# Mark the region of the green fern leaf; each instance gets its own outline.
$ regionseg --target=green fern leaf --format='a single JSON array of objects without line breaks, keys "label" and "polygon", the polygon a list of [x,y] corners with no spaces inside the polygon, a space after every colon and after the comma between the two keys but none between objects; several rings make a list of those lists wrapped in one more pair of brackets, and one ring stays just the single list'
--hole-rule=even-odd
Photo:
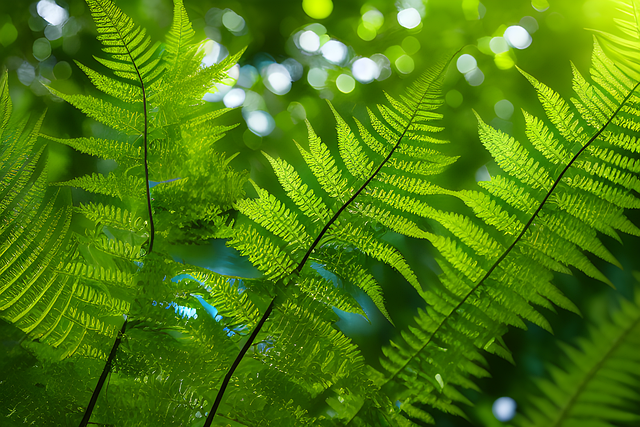
[{"label": "green fern leaf", "polygon": [[636,297],[633,303],[620,298],[620,308],[611,313],[611,320],[601,320],[596,327],[592,327],[588,338],[582,338],[577,341],[578,348],[565,344],[561,346],[566,360],[559,366],[555,364],[546,365],[551,377],[536,380],[537,388],[542,392],[542,396],[532,395],[522,405],[524,412],[513,421],[516,426],[553,426],[557,427],[582,424],[607,425],[614,423],[637,423],[640,419],[637,406],[640,395],[637,390],[640,385],[638,370],[640,366],[640,353],[638,349],[640,345],[640,293],[636,291]]},{"label": "green fern leaf", "polygon": [[[441,103],[439,91],[445,62],[427,73],[411,86],[402,101],[397,101],[387,95],[392,107],[378,106],[379,115],[369,112],[375,135],[370,133],[359,121],[355,132],[330,104],[337,122],[338,152],[347,169],[341,170],[329,149],[321,140],[308,121],[309,151],[296,144],[304,159],[326,196],[318,194],[301,181],[299,174],[285,161],[266,156],[296,209],[290,209],[258,188],[259,200],[241,202],[236,205],[237,209],[261,226],[241,230],[228,244],[260,263],[260,269],[271,272],[269,277],[289,280],[286,276],[295,262],[304,264],[308,258],[312,260],[328,259],[321,253],[334,245],[344,248],[353,247],[373,259],[382,261],[398,271],[421,293],[422,288],[411,268],[395,248],[379,240],[379,235],[372,231],[372,225],[377,224],[407,236],[423,238],[432,237],[417,225],[416,219],[428,217],[434,210],[417,207],[423,202],[414,197],[424,195],[419,188],[430,184],[415,182],[414,174],[437,174],[457,159],[439,153],[428,144],[443,143],[430,135],[440,130],[432,121],[440,118],[439,114],[433,112]],[[257,235],[273,241],[269,246],[280,249],[271,256],[271,262],[282,264],[285,248],[287,268],[277,267],[264,258],[259,261],[252,251],[249,241],[258,242]],[[372,282],[365,280],[367,291],[384,313],[379,290]],[[330,272],[345,271],[332,262],[322,264]],[[445,191],[432,185],[433,194],[441,194]],[[312,243],[312,236],[321,235],[321,240]],[[280,271],[282,276],[273,276],[274,271]],[[404,211],[416,216],[410,218]],[[413,205],[413,209],[407,207],[408,202]],[[300,211],[302,215],[296,216],[295,211]]]},{"label": "green fern leaf", "polygon": [[[480,191],[442,192],[459,198],[475,212],[477,219],[430,210],[428,217],[448,231],[430,239],[443,258],[439,261],[442,286],[421,294],[429,306],[416,317],[417,327],[405,332],[386,349],[383,364],[387,375],[382,388],[397,390],[390,398],[399,400],[401,412],[426,422],[433,421],[421,408],[431,406],[446,412],[458,413],[457,405],[467,401],[455,388],[473,388],[468,375],[485,376],[480,349],[507,356],[507,351],[494,340],[504,332],[504,324],[525,327],[523,318],[549,330],[549,324],[533,306],[552,308],[550,303],[577,312],[577,308],[550,283],[553,271],[568,273],[574,268],[606,283],[612,284],[581,251],[585,250],[615,264],[619,264],[599,239],[597,231],[619,239],[619,232],[638,235],[638,228],[625,217],[623,208],[637,207],[635,159],[631,155],[639,150],[635,140],[627,133],[636,129],[637,113],[634,108],[637,85],[618,71],[596,43],[594,47],[592,73],[593,83],[589,83],[574,70],[574,88],[578,96],[569,103],[548,87],[523,72],[537,92],[548,122],[524,112],[530,144],[523,144],[479,120],[480,139],[492,155],[501,172],[480,184]],[[350,420],[361,419],[358,412]]]},{"label": "green fern leaf", "polygon": [[[3,177],[0,183],[0,192],[2,199],[0,206],[0,234],[2,243],[0,247],[0,316],[42,343],[52,347],[52,358],[64,358],[75,352],[85,340],[91,339],[90,330],[109,337],[115,333],[112,325],[103,319],[119,315],[129,307],[127,302],[99,291],[69,275],[63,273],[58,269],[76,253],[71,239],[70,227],[72,208],[67,199],[58,191],[47,191],[46,180],[46,167],[41,160],[42,149],[36,147],[36,140],[42,120],[42,116],[33,126],[25,128],[25,121],[16,125],[10,120],[11,102],[7,94],[7,79],[5,73],[0,83],[3,106],[3,135],[0,156],[0,173]],[[94,306],[100,307],[102,311],[95,313]]]},{"label": "green fern leaf", "polygon": [[70,186],[78,188],[94,193],[102,194],[119,198],[120,200],[131,199],[142,201],[144,200],[144,190],[145,184],[144,180],[131,175],[118,175],[111,173],[105,175],[95,173],[91,175],[75,178],[71,180],[53,184],[59,186]]},{"label": "green fern leaf", "polygon": [[598,30],[592,30],[599,38],[607,50],[610,58],[629,76],[636,80],[640,79],[640,57],[637,46],[640,41],[640,4],[635,0],[612,0],[612,3],[617,6],[618,16],[615,20],[617,26],[622,35],[618,35]]}]

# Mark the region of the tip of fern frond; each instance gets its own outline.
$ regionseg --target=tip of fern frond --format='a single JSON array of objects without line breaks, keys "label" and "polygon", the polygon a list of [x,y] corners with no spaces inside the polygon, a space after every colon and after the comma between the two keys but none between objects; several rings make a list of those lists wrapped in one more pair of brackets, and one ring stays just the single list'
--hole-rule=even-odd
[{"label": "tip of fern frond", "polygon": [[245,46],[242,48],[235,54],[233,55],[236,56],[241,57],[245,52],[247,50],[248,46]]},{"label": "tip of fern frond", "polygon": [[235,153],[226,158],[225,158],[224,162],[226,166],[227,165],[241,153],[238,152],[236,153]]},{"label": "tip of fern frond", "polygon": [[271,161],[272,159],[273,161],[273,157],[271,156],[266,152],[262,150],[261,149],[261,154],[267,158],[267,159]]},{"label": "tip of fern frond", "polygon": [[484,123],[484,122],[478,112],[474,109],[472,109],[472,111],[476,118],[479,123],[479,124]]},{"label": "tip of fern frond", "polygon": [[521,68],[516,65],[515,67],[521,75],[522,75],[534,85],[536,85],[538,82],[534,77],[525,71]]},{"label": "tip of fern frond", "polygon": [[609,279],[605,279],[607,280],[603,282],[605,283],[611,287],[612,289],[617,290],[617,288]]},{"label": "tip of fern frond", "polygon": [[256,191],[257,192],[259,192],[260,188],[255,181],[250,178],[249,177],[248,181],[253,187]]}]

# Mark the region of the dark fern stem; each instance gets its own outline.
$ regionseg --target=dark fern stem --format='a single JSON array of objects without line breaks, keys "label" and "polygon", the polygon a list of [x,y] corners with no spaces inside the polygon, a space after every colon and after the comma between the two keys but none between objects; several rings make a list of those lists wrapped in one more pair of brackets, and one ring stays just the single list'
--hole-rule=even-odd
[{"label": "dark fern stem", "polygon": [[[149,183],[148,154],[148,123],[147,100],[146,87],[138,66],[135,61],[132,53],[127,44],[128,43],[124,43],[125,38],[123,34],[118,30],[119,37],[123,41],[123,45],[136,72],[139,81],[142,94],[144,121],[143,141],[144,153],[143,163],[145,175],[146,196],[147,206],[150,228],[149,246],[147,251],[147,255],[151,253],[153,249],[155,228],[152,214],[151,197]],[[114,29],[118,29],[118,27],[109,13],[102,8],[105,16],[109,18]]]},{"label": "dark fern stem", "polygon": [[126,318],[122,327],[113,345],[102,373],[94,390],[79,427],[87,427],[88,424],[96,424],[89,422],[94,408],[106,380],[111,370],[112,363],[114,359],[123,336],[126,330],[127,322]]},{"label": "dark fern stem", "polygon": [[144,138],[143,142],[144,146],[144,158],[143,160],[144,164],[145,178],[146,196],[147,206],[150,228],[149,246],[148,249],[147,254],[151,253],[153,249],[155,231],[153,217],[151,202],[151,198],[149,182],[148,153],[148,124],[146,94],[144,84],[142,84],[144,119]]},{"label": "dark fern stem", "polygon": [[244,356],[255,340],[257,335],[271,313],[273,309],[275,301],[275,297],[274,297],[265,311],[256,327],[243,347],[225,376],[223,382],[203,427],[210,427],[223,397],[225,391],[229,383],[234,372]]},{"label": "dark fern stem", "polygon": [[[377,175],[382,168],[389,160],[399,146],[406,133],[409,129],[428,91],[429,90],[425,90],[415,110],[402,133],[394,146],[374,172],[344,204],[336,212],[325,225],[305,254],[301,261],[292,273],[298,275],[314,250],[319,244],[322,238],[328,231],[338,218],[341,213],[346,209]],[[253,343],[258,333],[265,323],[273,308],[276,296],[271,301],[269,306],[261,318],[258,324],[238,355],[227,373],[219,390],[212,408],[203,427],[210,427],[212,423],[225,391],[235,370],[246,353]],[[445,67],[442,72],[447,68]]]}]

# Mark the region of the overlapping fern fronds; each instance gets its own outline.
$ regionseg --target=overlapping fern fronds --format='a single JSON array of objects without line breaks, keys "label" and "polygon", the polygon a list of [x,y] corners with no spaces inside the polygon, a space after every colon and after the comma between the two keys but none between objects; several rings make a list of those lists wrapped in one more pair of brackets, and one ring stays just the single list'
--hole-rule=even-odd
[{"label": "overlapping fern fronds", "polygon": [[[291,394],[293,403],[308,407],[300,397],[313,401],[339,398],[343,404],[361,402],[376,389],[371,377],[379,376],[364,364],[358,351],[342,333],[331,328],[331,322],[337,320],[332,308],[359,313],[363,310],[348,292],[350,286],[360,287],[373,301],[381,312],[391,321],[385,308],[381,290],[369,268],[369,260],[378,260],[395,269],[421,294],[425,291],[400,251],[382,239],[380,230],[389,230],[402,235],[418,238],[428,238],[432,235],[417,224],[435,212],[426,202],[428,196],[446,192],[430,182],[429,177],[440,173],[457,159],[441,152],[438,147],[446,142],[435,137],[441,129],[436,123],[442,116],[436,111],[442,103],[441,85],[448,62],[443,61],[422,75],[398,101],[386,94],[389,103],[368,111],[370,127],[354,119],[354,125],[349,125],[330,104],[337,122],[337,147],[344,167],[340,167],[329,147],[321,141],[308,121],[309,150],[298,145],[299,150],[317,182],[319,190],[303,182],[297,170],[285,160],[273,158],[265,153],[288,197],[287,201],[281,201],[265,190],[255,186],[258,198],[242,200],[235,205],[252,222],[240,219],[240,225],[229,244],[251,260],[264,274],[270,284],[258,286],[248,282],[249,291],[275,296],[272,318],[257,337],[265,345],[254,348],[250,355],[263,363],[259,376],[273,376],[275,370],[287,373],[284,389],[297,391]],[[297,418],[292,424],[310,422],[317,425],[330,417],[321,412],[318,418]],[[238,407],[228,414],[237,414]]]},{"label": "overlapping fern fronds", "polygon": [[322,142],[308,122],[309,150],[298,145],[299,150],[321,189],[317,190],[304,183],[295,168],[285,160],[273,158],[265,153],[289,199],[282,202],[262,188],[256,187],[258,198],[239,201],[236,208],[254,222],[240,226],[230,244],[255,263],[271,281],[290,281],[292,272],[300,273],[295,279],[304,288],[307,280],[326,281],[322,272],[327,271],[348,283],[358,286],[371,298],[381,312],[388,318],[379,286],[366,267],[366,258],[383,262],[395,269],[418,291],[423,290],[415,274],[402,255],[396,248],[380,239],[379,226],[406,236],[425,238],[428,234],[416,223],[432,211],[423,201],[423,196],[440,192],[424,177],[440,173],[457,158],[440,153],[437,146],[447,142],[434,137],[442,129],[435,123],[441,116],[436,110],[441,104],[440,89],[446,63],[441,63],[418,79],[399,101],[387,95],[389,104],[367,110],[374,132],[354,118],[355,126],[350,126],[330,104],[337,122],[337,145],[344,168],[340,167],[327,145]]},{"label": "overlapping fern fronds", "polygon": [[[431,406],[446,412],[461,414],[457,406],[468,401],[457,388],[475,388],[469,376],[488,376],[480,349],[511,358],[500,339],[507,325],[525,327],[525,319],[550,331],[550,325],[534,306],[553,309],[554,305],[577,312],[577,308],[550,282],[554,272],[570,273],[574,269],[607,283],[611,283],[593,264],[585,252],[619,265],[599,238],[598,232],[620,240],[619,232],[640,236],[640,230],[625,217],[624,208],[640,208],[636,193],[640,186],[637,154],[640,150],[636,134],[640,120],[636,107],[640,98],[636,92],[638,84],[620,72],[595,43],[590,83],[574,68],[574,88],[577,96],[568,103],[552,90],[523,72],[536,90],[547,115],[546,121],[524,112],[529,143],[523,144],[479,120],[479,138],[492,155],[499,171],[475,191],[450,192],[473,210],[477,218],[437,213],[430,218],[441,224],[447,232],[429,239],[440,253],[441,282],[422,294],[428,306],[415,317],[416,325],[402,332],[402,337],[385,350],[385,379],[380,383],[390,402],[396,401],[403,417],[433,423],[433,418],[424,409]],[[351,425],[367,424],[361,412],[353,416]],[[394,415],[392,406],[381,411]]]},{"label": "overlapping fern fronds", "polygon": [[0,316],[27,333],[30,338],[41,343],[35,350],[48,352],[47,358],[61,359],[75,353],[84,354],[102,346],[104,340],[115,335],[117,315],[128,310],[128,303],[95,286],[91,278],[68,267],[80,261],[70,229],[72,209],[69,198],[64,192],[48,190],[46,161],[43,147],[36,142],[44,114],[34,123],[12,117],[12,104],[8,93],[7,74],[3,73],[0,83],[0,96],[2,105],[0,167],[1,180],[0,229]]},{"label": "overlapping fern fronds", "polygon": [[[78,177],[57,186],[74,186],[99,195],[94,201],[74,207],[85,219],[78,219],[79,233],[72,236],[76,249],[57,267],[70,277],[79,278],[95,285],[95,289],[77,285],[78,296],[92,302],[101,315],[114,311],[127,314],[126,334],[106,345],[87,347],[84,355],[108,361],[90,402],[85,395],[93,385],[93,379],[87,378],[87,389],[73,397],[75,407],[87,407],[81,426],[91,419],[110,420],[138,425],[138,421],[111,411],[109,402],[100,400],[111,363],[116,359],[115,386],[124,391],[142,387],[148,395],[171,393],[153,413],[148,414],[149,423],[163,425],[171,419],[170,411],[182,411],[193,419],[198,408],[192,405],[173,405],[173,400],[186,398],[187,389],[199,392],[194,401],[204,402],[202,396],[215,387],[215,380],[223,374],[238,339],[227,335],[222,324],[211,318],[196,297],[209,294],[202,286],[191,283],[178,285],[171,279],[183,272],[170,260],[169,245],[177,242],[206,243],[209,238],[229,234],[230,225],[225,213],[243,192],[244,175],[229,168],[231,159],[216,151],[213,144],[234,126],[220,126],[214,123],[227,109],[217,110],[202,101],[203,95],[223,77],[239,56],[234,55],[211,67],[201,66],[204,51],[193,40],[194,33],[181,0],[175,0],[174,20],[164,49],[150,40],[140,28],[109,0],[87,0],[107,58],[97,60],[113,73],[108,76],[78,64],[104,96],[67,95],[51,88],[52,92],[103,124],[120,132],[116,140],[98,136],[71,139],[48,137],[85,153],[118,162],[116,169],[106,175],[96,174]],[[157,313],[148,312],[158,305],[176,306],[176,301],[183,302],[182,308],[200,309],[200,320],[192,319],[188,329],[175,313],[161,309]],[[145,357],[147,362],[130,369],[117,360],[152,349]],[[199,357],[211,361],[202,372],[187,373]],[[94,321],[72,306],[65,315],[78,317],[87,322]],[[172,367],[176,360],[170,356],[192,356],[188,365]],[[219,336],[205,336],[208,321]],[[108,295],[125,298],[127,304],[115,304]],[[73,208],[68,203],[65,211],[67,228]],[[158,372],[160,376],[140,384],[152,372]],[[100,322],[92,322],[91,328],[100,328]],[[113,337],[119,329],[110,324]],[[176,425],[185,421],[177,414]],[[177,350],[186,342],[190,347]]]},{"label": "overlapping fern fronds", "polygon": [[540,378],[535,382],[541,394],[531,395],[520,405],[523,409],[520,415],[514,419],[514,424],[521,427],[557,427],[577,425],[637,425],[640,419],[640,350],[640,294],[636,287],[635,299],[632,303],[620,297],[620,307],[611,312],[610,319],[600,319],[591,329],[588,337],[582,337],[573,345],[561,343],[561,348],[565,356],[563,363],[549,362],[546,369],[551,378]]},{"label": "overlapping fern fronds", "polygon": [[[67,185],[121,199],[113,205],[132,218],[146,218],[148,241],[144,253],[152,251],[156,232],[163,238],[169,238],[173,241],[195,241],[212,237],[226,230],[225,216],[221,216],[242,193],[243,174],[232,171],[226,158],[214,150],[213,145],[230,127],[215,125],[214,121],[228,110],[213,110],[202,101],[203,96],[215,82],[221,80],[240,54],[230,56],[214,66],[202,68],[201,59],[204,53],[193,41],[194,33],[181,0],[175,2],[174,19],[164,51],[157,42],[152,44],[144,29],[139,28],[111,0],[87,0],[107,58],[95,58],[114,74],[114,78],[78,63],[95,87],[108,96],[68,95],[51,88],[52,92],[76,107],[92,118],[122,133],[120,139],[106,139],[95,137],[68,139],[49,137],[54,140],[100,158],[117,160],[118,167],[105,176],[97,174],[75,178],[57,185]],[[113,223],[113,218],[107,216],[93,219]],[[161,182],[151,190],[151,181]],[[191,205],[195,209],[185,209],[184,205]]]},{"label": "overlapping fern fronds", "polygon": [[640,80],[640,2],[637,0],[611,0],[612,5],[616,7],[617,14],[614,21],[620,34],[614,34],[599,30],[591,30],[597,35],[609,58],[613,60],[622,71],[634,80]]}]

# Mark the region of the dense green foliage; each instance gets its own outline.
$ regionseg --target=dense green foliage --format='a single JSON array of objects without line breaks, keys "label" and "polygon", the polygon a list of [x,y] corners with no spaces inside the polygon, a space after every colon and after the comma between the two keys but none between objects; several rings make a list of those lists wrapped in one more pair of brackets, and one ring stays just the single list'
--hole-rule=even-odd
[{"label": "dense green foliage", "polygon": [[[30,121],[13,115],[6,71],[1,80],[0,221],[0,331],[22,342],[4,353],[0,366],[0,424],[48,426],[97,424],[115,426],[301,426],[406,426],[433,423],[443,412],[463,419],[480,379],[490,376],[489,356],[514,361],[504,338],[510,326],[526,329],[529,324],[551,331],[548,315],[558,307],[580,314],[578,306],[551,282],[560,274],[577,274],[614,285],[602,271],[603,261],[620,267],[612,247],[625,235],[640,236],[640,229],[626,215],[640,206],[640,167],[638,69],[640,29],[635,0],[618,1],[625,19],[618,20],[619,33],[597,32],[588,78],[572,66],[574,96],[568,101],[522,69],[542,105],[524,112],[525,134],[518,137],[489,125],[477,113],[479,140],[493,159],[490,178],[464,190],[448,185],[447,172],[465,155],[450,149],[455,143],[443,119],[446,76],[458,53],[436,60],[400,94],[384,93],[384,103],[368,106],[364,115],[349,117],[328,101],[336,125],[334,142],[316,133],[313,116],[305,120],[308,141],[296,141],[297,153],[262,153],[271,170],[251,175],[231,163],[237,153],[219,145],[238,124],[225,124],[230,110],[202,100],[212,86],[223,84],[242,50],[210,66],[201,65],[205,54],[181,0],[174,0],[172,24],[163,42],[156,42],[110,0],[86,0],[103,49],[92,64],[76,63],[97,90],[90,95],[70,93],[52,83],[47,90],[102,125],[96,133],[70,138],[40,134],[43,117]],[[537,381],[543,397],[529,397],[515,423],[522,426],[573,425],[587,420],[595,425],[632,425],[640,419],[640,289],[632,303],[623,300],[610,317],[598,316],[596,332],[580,341],[580,351],[566,345],[563,370],[550,364],[551,378]],[[113,164],[108,172],[83,174],[60,182],[47,183],[46,142],[65,145]],[[369,318],[381,314],[397,329],[373,362],[336,322],[353,315]],[[205,247],[223,241],[217,256],[230,256],[245,269],[212,269],[178,259],[178,247]],[[396,319],[385,301],[395,288],[408,285],[417,307],[412,320]],[[410,248],[434,254],[427,272]],[[281,187],[261,188],[273,175]]]}]

